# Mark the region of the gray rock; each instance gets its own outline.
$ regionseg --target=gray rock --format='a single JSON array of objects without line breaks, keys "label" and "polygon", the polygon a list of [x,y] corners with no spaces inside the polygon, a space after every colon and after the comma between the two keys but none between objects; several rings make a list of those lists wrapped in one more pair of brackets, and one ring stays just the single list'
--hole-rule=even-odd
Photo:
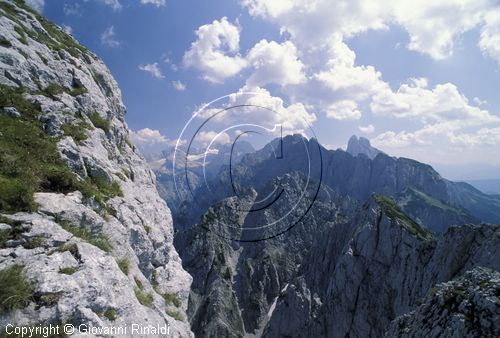
[{"label": "gray rock", "polygon": [[355,157],[361,154],[365,155],[370,159],[374,159],[378,154],[383,152],[371,146],[370,141],[363,137],[359,137],[359,139],[356,135],[352,135],[348,142],[347,150],[346,151]]},{"label": "gray rock", "polygon": [[500,299],[498,293],[500,286],[500,272],[478,267],[467,272],[462,276],[451,281],[439,284],[429,290],[427,294],[416,309],[394,320],[386,333],[384,337],[421,337],[428,336],[451,337],[500,337]]},{"label": "gray rock", "polygon": [[[25,96],[40,106],[42,112],[40,119],[47,133],[61,138],[57,146],[63,160],[81,179],[98,176],[108,182],[116,182],[124,194],[106,201],[106,208],[76,192],[67,194],[49,193],[36,193],[35,198],[39,207],[37,212],[5,215],[14,221],[20,239],[10,239],[6,248],[0,248],[0,270],[12,264],[23,264],[29,277],[35,282],[35,297],[29,306],[3,314],[0,320],[2,325],[8,322],[20,325],[32,325],[42,322],[73,322],[97,325],[112,323],[102,314],[110,308],[115,309],[117,317],[113,324],[144,323],[155,325],[169,324],[173,336],[193,337],[186,319],[186,313],[191,277],[182,268],[181,261],[173,245],[173,231],[170,211],[156,191],[154,175],[145,162],[128,144],[129,130],[124,120],[125,110],[118,85],[102,61],[85,48],[75,49],[64,45],[57,51],[27,33],[35,31],[50,37],[36,16],[16,3],[11,3],[18,8],[17,19],[27,31],[26,43],[21,42],[14,28],[18,24],[0,10],[0,30],[12,43],[12,47],[0,49],[0,83],[11,86],[22,86],[26,92]],[[77,143],[70,137],[64,137],[62,126],[69,123],[85,125],[87,140]],[[167,315],[163,293],[173,294],[181,301],[175,315]],[[136,279],[141,281],[142,292],[152,295],[152,304],[141,304],[136,297],[137,286]],[[95,113],[109,122],[109,130],[93,128],[90,116]],[[64,91],[53,95],[44,95],[43,90],[50,84],[56,85]],[[116,262],[128,262],[128,274],[123,273]],[[60,273],[60,268],[77,268],[73,274]],[[70,95],[75,87],[87,89],[77,95]],[[105,241],[110,244],[111,250],[103,251]]]},{"label": "gray rock", "polygon": [[3,110],[4,113],[11,117],[15,118],[19,118],[21,115],[17,110],[15,107],[4,107]]}]

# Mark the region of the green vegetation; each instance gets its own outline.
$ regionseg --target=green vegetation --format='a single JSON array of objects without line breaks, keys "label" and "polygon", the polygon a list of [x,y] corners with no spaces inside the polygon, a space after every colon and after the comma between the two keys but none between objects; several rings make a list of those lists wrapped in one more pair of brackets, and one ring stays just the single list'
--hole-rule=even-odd
[{"label": "green vegetation", "polygon": [[108,238],[102,235],[97,235],[83,228],[73,226],[68,223],[69,222],[59,221],[59,224],[67,231],[71,233],[75,236],[80,238],[106,252],[110,252],[112,250],[112,246],[109,242]]},{"label": "green vegetation", "polygon": [[87,124],[85,122],[81,122],[77,124],[72,123],[68,123],[62,126],[61,128],[66,136],[71,136],[77,144],[80,144],[88,138],[87,134],[85,133],[85,129],[90,129],[91,127]]},{"label": "green vegetation", "polygon": [[183,317],[178,311],[169,309],[166,309],[166,313],[171,317],[179,321],[183,321]]},{"label": "green vegetation", "polygon": [[0,271],[0,313],[4,313],[16,308],[21,308],[27,306],[32,299],[34,288],[33,282],[29,281],[24,271],[24,267],[19,265],[13,265]]},{"label": "green vegetation", "polygon": [[48,34],[48,36],[42,33],[38,33],[38,38],[48,45],[52,49],[56,51],[61,50],[61,49],[65,50],[74,57],[79,57],[80,53],[84,53],[88,50],[76,42],[76,40],[56,26],[43,17],[38,15],[37,14],[37,18],[45,30]]},{"label": "green vegetation", "polygon": [[78,269],[75,267],[62,267],[64,268],[60,268],[59,273],[70,275],[74,274]]},{"label": "green vegetation", "polygon": [[[15,107],[21,114],[21,118],[13,118],[0,113],[0,212],[31,211],[37,210],[33,197],[34,192],[40,191],[66,193],[77,190],[81,190],[86,198],[95,198],[98,204],[109,212],[113,213],[105,204],[108,199],[117,196],[124,196],[117,182],[108,182],[105,178],[97,176],[79,181],[62,160],[57,150],[57,140],[44,132],[43,127],[37,118],[40,113],[40,108],[24,97],[22,89],[0,85],[0,109],[4,107]],[[65,134],[72,136],[76,142],[82,142],[87,136],[82,129],[92,128],[83,121],[76,125],[64,125],[62,128]],[[62,87],[55,85],[50,85],[45,88],[46,95],[56,95],[62,91]]]},{"label": "green vegetation", "polygon": [[375,195],[375,199],[379,205],[383,208],[386,215],[394,221],[400,220],[404,228],[409,232],[414,235],[418,238],[422,240],[428,240],[432,239],[432,234],[424,229],[414,221],[404,214],[396,203],[390,198],[385,196],[379,195]]},{"label": "green vegetation", "polygon": [[416,197],[422,200],[427,204],[431,206],[452,212],[462,215],[465,215],[464,211],[450,206],[441,201],[426,194],[418,190],[413,188],[409,188],[410,192]]},{"label": "green vegetation", "polygon": [[37,117],[40,113],[40,107],[23,97],[23,89],[16,88],[0,85],[0,109],[4,107],[15,107],[21,114],[21,118],[13,118],[0,113],[0,211],[6,212],[23,211],[36,211],[36,205],[33,199],[33,192],[40,191],[67,193],[77,190],[81,184],[62,160],[57,150],[57,140],[44,132],[42,124],[38,121]]},{"label": "green vegetation", "polygon": [[134,277],[135,282],[138,288],[142,290],[144,289],[144,287],[141,281],[136,277]]},{"label": "green vegetation", "polygon": [[107,120],[101,117],[97,112],[94,112],[88,115],[88,116],[92,122],[93,125],[97,128],[99,128],[103,130],[107,133],[110,131],[110,122]]},{"label": "green vegetation", "polygon": [[68,93],[71,95],[75,97],[86,93],[88,92],[87,88],[83,87],[85,86],[82,86],[74,88]]},{"label": "green vegetation", "polygon": [[46,241],[44,237],[40,236],[36,236],[32,238],[31,238],[24,243],[23,246],[24,248],[28,249],[32,249],[40,247],[44,247],[46,245]]},{"label": "green vegetation", "polygon": [[122,272],[126,275],[128,275],[129,271],[129,262],[127,258],[124,258],[119,260],[118,259],[117,263]]},{"label": "green vegetation", "polygon": [[27,36],[22,26],[16,25],[15,24],[14,29],[19,36],[19,41],[26,45],[28,44],[27,37]]},{"label": "green vegetation", "polygon": [[166,292],[168,293],[162,294],[163,299],[164,298],[166,306],[170,305],[174,305],[175,307],[179,307],[182,305],[181,301],[177,296],[175,293],[170,293]]},{"label": "green vegetation", "polygon": [[115,309],[113,308],[108,308],[104,313],[103,315],[109,320],[111,321],[115,321],[117,317],[117,314]]},{"label": "green vegetation", "polygon": [[55,98],[55,96],[60,94],[66,91],[67,90],[63,87],[57,84],[53,83],[51,83],[40,92],[40,94],[53,98]]},{"label": "green vegetation", "polygon": [[4,37],[1,37],[0,35],[0,45],[6,47],[11,47],[12,45],[10,41]]},{"label": "green vegetation", "polygon": [[45,31],[36,31],[23,27],[19,19],[19,10],[9,2],[0,2],[0,9],[2,9],[7,17],[13,21],[24,31],[25,35],[21,38],[26,40],[26,35],[39,42],[46,45],[49,48],[54,51],[66,50],[70,54],[75,57],[79,57],[81,53],[87,52],[86,48],[78,44],[75,39],[40,15],[30,7],[25,4],[23,0],[15,0],[16,5],[30,13],[40,22]]},{"label": "green vegetation", "polygon": [[145,306],[151,306],[153,303],[153,298],[152,294],[143,291],[141,287],[138,286],[134,288],[134,292],[139,303]]},{"label": "green vegetation", "polygon": [[79,253],[77,245],[74,243],[68,244],[70,243],[65,243],[61,245],[54,251],[63,252],[68,252],[78,261],[80,261],[81,258]]}]

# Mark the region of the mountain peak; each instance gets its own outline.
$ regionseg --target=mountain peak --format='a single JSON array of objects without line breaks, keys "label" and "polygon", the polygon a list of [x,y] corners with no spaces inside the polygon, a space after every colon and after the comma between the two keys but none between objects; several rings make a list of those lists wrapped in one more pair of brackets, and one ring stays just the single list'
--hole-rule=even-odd
[{"label": "mountain peak", "polygon": [[355,157],[361,154],[365,154],[368,158],[373,159],[380,153],[384,153],[383,152],[371,146],[370,141],[363,137],[359,137],[353,134],[348,142],[347,150],[346,151]]}]

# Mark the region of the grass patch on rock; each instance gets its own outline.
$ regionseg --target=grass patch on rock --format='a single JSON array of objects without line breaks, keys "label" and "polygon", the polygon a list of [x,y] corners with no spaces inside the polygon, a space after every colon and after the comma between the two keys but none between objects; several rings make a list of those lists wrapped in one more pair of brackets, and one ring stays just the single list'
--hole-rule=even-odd
[{"label": "grass patch on rock", "polygon": [[130,267],[130,264],[127,258],[124,258],[117,261],[118,266],[122,272],[126,275],[128,275]]},{"label": "grass patch on rock", "polygon": [[381,206],[388,217],[394,221],[399,220],[405,229],[412,234],[421,240],[429,240],[433,238],[432,234],[424,229],[418,224],[406,215],[399,207],[394,200],[388,197],[380,195],[375,195],[375,199],[380,206]]},{"label": "grass patch on rock", "polygon": [[88,116],[92,123],[95,127],[104,130],[107,134],[110,130],[110,122],[102,117],[96,112],[94,112],[88,115]]},{"label": "grass patch on rock", "polygon": [[75,267],[64,267],[59,269],[59,273],[65,274],[67,275],[71,275],[75,273],[78,269]]},{"label": "grass patch on rock", "polygon": [[99,234],[94,234],[90,231],[86,229],[74,226],[68,223],[69,222],[59,221],[59,223],[62,227],[64,229],[72,234],[77,237],[97,247],[106,252],[109,252],[113,249],[107,237],[103,235]]},{"label": "grass patch on rock", "polygon": [[141,288],[137,286],[135,287],[134,288],[134,292],[139,303],[145,306],[146,306],[150,307],[153,303],[153,297],[151,293],[148,293],[141,289]]},{"label": "grass patch on rock", "polygon": [[20,265],[13,265],[0,271],[0,313],[5,313],[17,308],[22,308],[28,305],[32,299],[34,290],[34,285],[27,277],[24,270],[24,267]]}]

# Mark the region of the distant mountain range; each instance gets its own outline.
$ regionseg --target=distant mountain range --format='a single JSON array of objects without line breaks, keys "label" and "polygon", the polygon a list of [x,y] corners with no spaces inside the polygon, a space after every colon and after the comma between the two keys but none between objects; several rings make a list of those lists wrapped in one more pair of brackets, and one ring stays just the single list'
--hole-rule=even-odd
[{"label": "distant mountain range", "polygon": [[500,197],[500,179],[479,179],[475,180],[467,180],[466,182],[473,186],[477,189],[487,194],[494,195],[499,195]]},{"label": "distant mountain range", "polygon": [[[401,315],[419,310],[420,301],[435,287],[443,293],[447,286],[438,283],[447,282],[467,272],[468,280],[484,279],[488,295],[495,286],[487,282],[498,272],[487,270],[469,270],[479,266],[499,270],[500,258],[495,254],[500,246],[500,229],[494,225],[473,226],[462,224],[500,223],[500,199],[483,193],[467,183],[458,183],[444,179],[430,166],[410,159],[391,157],[371,146],[368,140],[356,137],[350,138],[347,150],[327,150],[314,139],[306,139],[297,134],[273,141],[260,150],[243,153],[231,168],[220,160],[212,165],[219,170],[208,182],[208,187],[202,182],[181,201],[175,196],[174,222],[177,232],[174,243],[183,261],[183,266],[193,277],[188,314],[194,334],[201,337],[223,336],[232,337],[344,337],[391,336],[390,332],[405,330],[418,337],[429,331],[438,336],[445,335],[437,323],[443,321],[449,324],[448,330],[458,336],[464,336],[466,331],[447,317],[424,317],[429,323],[418,328],[409,326],[412,321],[424,321],[421,314]],[[462,315],[492,321],[495,315],[484,305],[473,299],[472,291],[466,291],[467,298],[476,305],[473,315],[466,310],[450,310],[449,316]],[[259,211],[260,201],[275,192],[278,197],[272,205]],[[422,306],[438,311],[442,309],[430,295]],[[201,182],[199,169],[189,168],[192,182]],[[276,158],[274,151],[282,140],[283,159]],[[158,184],[173,179],[163,171],[159,175]],[[271,239],[252,243],[240,242],[258,237]],[[281,221],[286,210],[293,210],[291,218]],[[465,283],[459,279],[450,282],[459,289]],[[315,195],[312,209],[308,209],[308,197]],[[307,186],[304,199],[298,199],[301,188]],[[297,220],[297,224],[287,232],[287,226]],[[308,211],[303,218],[293,217]],[[319,185],[318,195],[312,194]]]}]

